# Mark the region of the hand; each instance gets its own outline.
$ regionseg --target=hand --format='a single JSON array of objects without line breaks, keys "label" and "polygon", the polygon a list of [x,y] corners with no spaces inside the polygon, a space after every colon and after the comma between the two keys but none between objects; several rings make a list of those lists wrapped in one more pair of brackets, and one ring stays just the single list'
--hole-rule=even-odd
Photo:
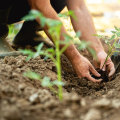
[{"label": "hand", "polygon": [[[111,77],[115,72],[115,68],[113,63],[110,58],[110,56],[106,62],[105,66],[104,63],[106,59],[107,55],[105,52],[106,51],[101,51],[97,53],[97,60],[96,64],[97,62],[96,66],[97,66],[104,71],[108,70],[107,71],[109,72],[108,76]],[[103,66],[104,64],[104,68]]]},{"label": "hand", "polygon": [[76,72],[79,78],[85,77],[86,78],[89,80],[93,81],[94,82],[101,82],[101,79],[99,80],[94,79],[90,74],[90,72],[94,75],[98,77],[100,77],[100,75],[94,68],[90,62],[84,57],[80,55],[78,57],[71,61],[74,69]]}]

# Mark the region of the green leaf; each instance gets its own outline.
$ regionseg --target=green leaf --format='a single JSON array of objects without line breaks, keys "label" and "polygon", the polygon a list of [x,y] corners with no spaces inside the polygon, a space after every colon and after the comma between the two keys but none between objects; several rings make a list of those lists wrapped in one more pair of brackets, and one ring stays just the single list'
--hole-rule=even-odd
[{"label": "green leaf", "polygon": [[65,85],[64,82],[56,80],[52,82],[53,85],[60,86],[64,86]]},{"label": "green leaf", "polygon": [[47,25],[49,25],[49,27],[57,27],[55,26],[59,27],[57,26],[62,26],[62,22],[58,20],[48,19],[46,21]]},{"label": "green leaf", "polygon": [[89,47],[88,48],[89,53],[90,52],[94,59],[95,58],[96,60],[96,54],[95,50]]},{"label": "green leaf", "polygon": [[115,30],[118,31],[120,30],[118,27],[114,26]]},{"label": "green leaf", "polygon": [[36,10],[32,10],[28,13],[29,14],[22,18],[22,20],[30,21],[28,20],[34,20],[38,17],[41,16],[41,13]]},{"label": "green leaf", "polygon": [[52,84],[49,77],[44,77],[41,84],[42,84],[43,87],[47,87],[52,86]]},{"label": "green leaf", "polygon": [[103,35],[93,34],[93,36],[95,36],[99,38],[104,38],[104,36]]},{"label": "green leaf", "polygon": [[64,38],[65,40],[64,41],[60,41],[60,44],[71,44],[69,43],[74,41],[74,38],[67,34],[64,34]]},{"label": "green leaf", "polygon": [[40,43],[36,48],[37,52],[34,54],[33,58],[35,58],[42,54],[43,53],[45,52],[42,50],[42,49],[44,45],[44,43]]},{"label": "green leaf", "polygon": [[70,15],[73,19],[77,20],[77,16],[76,18],[74,11],[70,10],[68,11],[69,17]]},{"label": "green leaf", "polygon": [[90,42],[82,41],[81,40],[80,45],[78,48],[79,50],[83,50],[87,48],[90,44]]},{"label": "green leaf", "polygon": [[116,33],[117,37],[120,37],[120,32],[118,32]]},{"label": "green leaf", "polygon": [[41,19],[40,20],[41,27],[44,27],[46,23],[46,18],[42,15],[43,14],[36,10],[32,10],[29,12],[30,13],[21,19],[23,20],[30,21],[31,20],[35,20],[37,18]]},{"label": "green leaf", "polygon": [[115,43],[114,46],[116,48],[120,48],[120,44],[119,43]]},{"label": "green leaf", "polygon": [[76,33],[76,37],[80,38],[81,34],[81,32],[79,31],[77,32]]},{"label": "green leaf", "polygon": [[110,39],[108,40],[114,40],[116,37],[116,35],[112,35]]},{"label": "green leaf", "polygon": [[54,48],[48,48],[46,51],[53,54],[54,52],[55,54],[55,52]]},{"label": "green leaf", "polygon": [[114,34],[117,32],[115,31],[110,31]]},{"label": "green leaf", "polygon": [[67,12],[57,14],[59,15],[57,16],[66,18],[70,16],[74,19],[77,19],[75,15],[74,11],[70,10]]},{"label": "green leaf", "polygon": [[40,75],[34,72],[30,71],[27,72],[26,73],[25,71],[24,76],[27,77],[31,79],[40,80],[41,79]]},{"label": "green leaf", "polygon": [[31,57],[32,59],[34,55],[34,51],[33,53],[32,51],[27,49],[23,50],[20,49],[19,51],[23,54],[26,55],[28,55],[27,60],[27,61],[31,59]]}]

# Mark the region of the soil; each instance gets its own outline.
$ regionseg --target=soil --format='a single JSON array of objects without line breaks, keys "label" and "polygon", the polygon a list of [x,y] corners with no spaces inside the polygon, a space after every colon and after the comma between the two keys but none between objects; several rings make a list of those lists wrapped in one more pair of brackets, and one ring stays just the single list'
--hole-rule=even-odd
[{"label": "soil", "polygon": [[[72,68],[70,63],[65,56],[62,56],[62,77],[65,84],[63,91],[64,91],[63,97],[63,101],[59,101],[57,97],[48,89],[41,86],[40,81],[27,78],[23,76],[23,73],[29,70],[39,73],[41,77],[48,76],[53,80],[56,80],[57,78],[55,66],[51,60],[44,61],[44,59],[39,57],[29,60],[31,61],[26,61],[26,56],[19,56],[17,57],[5,57],[4,59],[0,59],[0,120],[120,120],[120,73],[117,74],[115,79],[111,81],[99,83],[94,83],[85,79],[79,79]],[[83,51],[82,53],[92,61],[91,56],[89,56],[87,52]]]},{"label": "soil", "polygon": [[99,77],[94,76],[96,75],[91,74],[93,78],[98,79],[96,80],[102,79],[102,82],[108,82],[109,80],[108,73],[107,72],[100,69],[96,69],[97,71],[101,76]]}]

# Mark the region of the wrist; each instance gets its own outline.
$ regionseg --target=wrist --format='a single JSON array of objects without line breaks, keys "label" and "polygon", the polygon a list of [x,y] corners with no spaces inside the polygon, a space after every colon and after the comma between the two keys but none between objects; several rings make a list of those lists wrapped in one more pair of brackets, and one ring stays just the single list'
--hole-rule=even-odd
[{"label": "wrist", "polygon": [[89,37],[83,39],[87,40],[85,41],[90,43],[89,47],[90,47],[97,53],[100,51],[104,51],[104,48],[101,42],[97,37],[93,36],[91,37],[87,38]]},{"label": "wrist", "polygon": [[70,61],[71,62],[72,62],[77,59],[79,59],[77,58],[81,56],[79,52],[74,45],[70,45],[66,50],[64,53],[64,54]]}]

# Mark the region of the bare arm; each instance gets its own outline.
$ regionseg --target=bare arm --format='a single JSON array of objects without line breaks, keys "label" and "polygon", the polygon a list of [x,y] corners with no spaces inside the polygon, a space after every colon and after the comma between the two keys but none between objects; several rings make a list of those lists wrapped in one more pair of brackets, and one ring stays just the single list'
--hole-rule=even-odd
[{"label": "bare arm", "polygon": [[82,33],[81,38],[83,40],[88,41],[92,43],[91,46],[96,52],[101,51],[99,50],[104,50],[102,45],[100,41],[94,36],[92,35],[96,34],[96,32],[91,16],[88,11],[86,6],[84,2],[84,0],[67,0],[67,6],[69,10],[73,10],[74,11],[77,18],[77,20],[76,20],[72,18],[71,19],[73,26],[75,31],[80,31]]},{"label": "bare arm", "polygon": [[[96,51],[98,60],[97,62],[99,67],[100,67],[101,70],[104,64],[107,54],[106,54],[102,45],[100,41],[96,36],[95,38],[94,34],[96,34],[96,32],[93,22],[92,18],[88,11],[86,6],[84,0],[67,0],[67,6],[69,10],[73,10],[74,11],[77,18],[77,22],[75,19],[71,18],[71,19],[73,26],[74,30],[76,31],[80,31],[82,34],[81,39],[83,39],[83,40],[91,42],[91,47]],[[112,76],[114,74],[115,70],[114,65],[111,60],[110,58],[109,58],[104,67],[103,70],[106,70],[106,66],[107,67],[109,72],[109,76]]]},{"label": "bare arm", "polygon": [[[57,20],[60,20],[57,14],[53,8],[52,7],[50,3],[50,0],[28,0],[32,8],[32,9],[36,9],[43,13],[43,14],[45,17]],[[73,61],[71,60],[79,55],[79,53],[75,47],[76,46],[72,45],[71,46],[70,45],[66,51],[65,52],[66,57],[67,56],[70,61]],[[63,34],[66,33],[67,33],[63,25],[61,31],[61,37],[60,35],[61,40],[64,40]],[[47,27],[45,27],[44,30],[49,37],[51,38],[51,36],[49,35]]]},{"label": "bare arm", "polygon": [[[70,61],[71,62],[73,67],[77,74],[79,78],[84,77],[85,77],[94,82],[99,82],[102,80],[95,80],[95,79],[91,77],[90,72],[90,71],[96,76],[100,76],[99,74],[94,68],[88,60],[81,55],[80,54],[74,45],[73,44],[69,46],[64,53]],[[57,20],[60,20],[57,14],[53,8],[52,7],[50,3],[50,0],[28,0],[28,1],[30,4],[32,9],[35,9],[41,12],[42,12],[45,17]],[[61,31],[61,33],[60,40],[64,40],[64,38],[63,34],[65,33],[65,34],[67,33],[64,27],[65,26],[62,26]],[[44,30],[50,38],[50,33],[49,35],[48,30],[46,26],[44,29]],[[40,22],[39,20],[36,21]],[[61,48],[63,47],[62,45]]]}]

